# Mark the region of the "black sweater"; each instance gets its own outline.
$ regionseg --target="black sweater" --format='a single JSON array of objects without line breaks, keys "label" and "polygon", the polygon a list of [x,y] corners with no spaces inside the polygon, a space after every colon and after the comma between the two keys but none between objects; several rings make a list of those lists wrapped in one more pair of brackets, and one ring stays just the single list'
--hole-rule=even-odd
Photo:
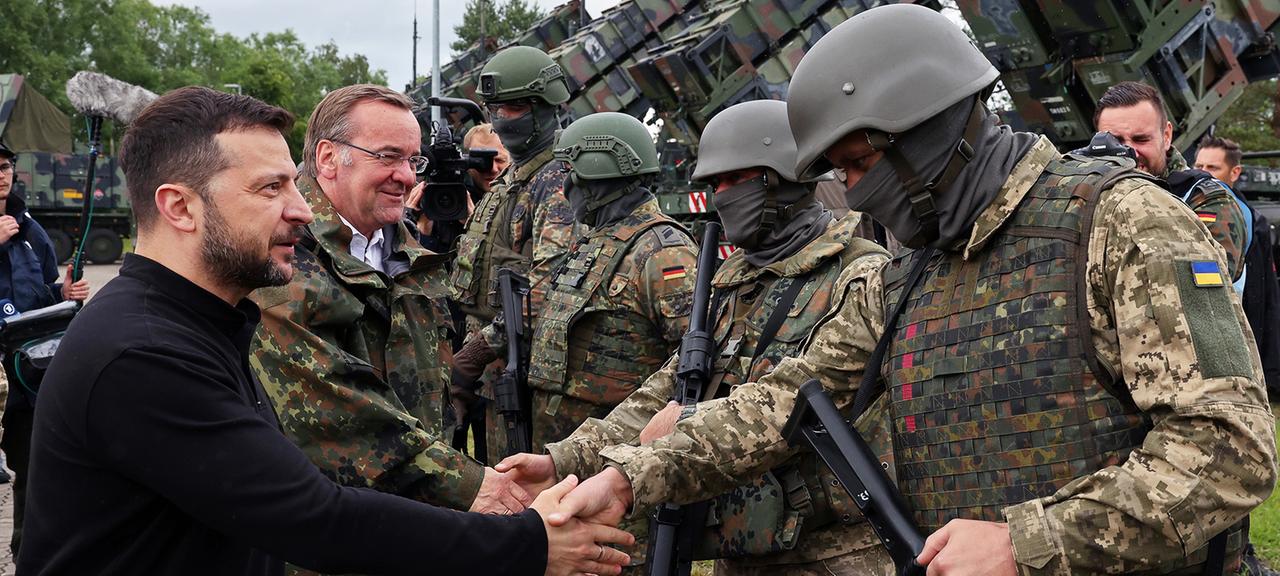
[{"label": "black sweater", "polygon": [[512,518],[455,512],[364,489],[341,487],[328,480],[280,431],[271,404],[249,370],[246,353],[260,314],[247,299],[235,308],[152,260],[129,254],[117,279],[108,283],[73,321],[39,391],[23,545],[18,562],[18,574],[168,574],[253,575],[282,573],[282,559],[320,571],[384,574],[543,574],[546,561],[546,535],[539,516],[531,510]]}]

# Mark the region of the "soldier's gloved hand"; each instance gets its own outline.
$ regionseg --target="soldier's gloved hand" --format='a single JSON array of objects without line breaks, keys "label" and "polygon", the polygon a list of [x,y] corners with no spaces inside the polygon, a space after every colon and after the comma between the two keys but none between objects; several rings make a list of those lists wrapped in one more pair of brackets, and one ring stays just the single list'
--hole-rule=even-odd
[{"label": "soldier's gloved hand", "polygon": [[670,435],[673,431],[682,411],[681,405],[674,401],[670,401],[662,410],[655,414],[642,430],[639,436],[641,445],[646,445],[657,439]]},{"label": "soldier's gloved hand", "polygon": [[632,545],[635,537],[622,530],[569,517],[556,524],[549,523],[549,516],[561,512],[563,499],[577,484],[577,478],[571,474],[566,479],[543,492],[531,506],[542,516],[548,543],[548,558],[545,574],[549,576],[562,576],[582,574],[619,574],[623,566],[631,561],[625,553],[603,544]]},{"label": "soldier's gloved hand", "polygon": [[926,539],[923,550],[917,558],[918,563],[926,566],[926,576],[965,576],[970,575],[1015,576],[1019,573],[1014,558],[1008,524],[984,521],[953,519]]},{"label": "soldier's gloved hand", "polygon": [[512,476],[498,472],[492,468],[485,468],[484,477],[479,492],[468,511],[475,512],[499,514],[512,514],[521,512],[534,500],[524,489],[517,485]]},{"label": "soldier's gloved hand", "polygon": [[553,458],[549,455],[539,455],[524,453],[507,457],[495,466],[496,471],[510,474],[521,487],[531,494],[537,495],[554,485],[557,473]]},{"label": "soldier's gloved hand", "polygon": [[470,384],[468,388],[473,390],[476,388],[475,383],[483,373],[485,366],[497,359],[497,355],[482,338],[472,338],[467,340],[462,349],[455,353],[451,377],[451,383],[459,386]]}]

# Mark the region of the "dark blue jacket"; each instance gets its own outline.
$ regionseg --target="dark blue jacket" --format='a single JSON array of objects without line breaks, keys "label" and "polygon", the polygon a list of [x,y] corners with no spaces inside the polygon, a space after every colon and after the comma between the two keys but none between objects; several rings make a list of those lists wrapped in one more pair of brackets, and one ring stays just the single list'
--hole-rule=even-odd
[{"label": "dark blue jacket", "polygon": [[62,300],[59,269],[52,242],[46,232],[29,214],[22,199],[12,194],[6,203],[6,214],[14,217],[19,223],[20,232],[3,244],[0,253],[0,299],[9,299],[19,311],[25,312],[55,304]]},{"label": "dark blue jacket", "polygon": [[[6,202],[5,214],[12,216],[19,222],[20,231],[0,247],[0,299],[9,299],[20,312],[25,312],[59,303],[62,299],[59,270],[53,244],[45,230],[27,213],[25,202],[15,194],[11,194]],[[34,401],[15,381],[9,359],[5,357],[4,368],[11,384],[7,407],[30,410],[34,408]]]}]

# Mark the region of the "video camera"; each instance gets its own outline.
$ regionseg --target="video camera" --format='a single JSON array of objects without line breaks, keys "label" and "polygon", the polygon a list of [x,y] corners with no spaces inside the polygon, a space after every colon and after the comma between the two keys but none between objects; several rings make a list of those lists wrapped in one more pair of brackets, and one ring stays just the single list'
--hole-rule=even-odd
[{"label": "video camera", "polygon": [[450,108],[461,108],[476,119],[483,119],[483,113],[477,104],[469,100],[457,98],[430,97],[425,105],[414,111],[421,125],[430,125],[430,130],[423,130],[423,144],[421,154],[428,159],[427,167],[421,175],[427,183],[418,208],[429,220],[438,222],[466,220],[467,216],[467,189],[464,183],[469,168],[484,172],[490,171],[498,151],[493,149],[475,148],[464,153],[454,141],[448,120],[433,123],[429,120],[431,107]]},{"label": "video camera", "polygon": [[1100,131],[1095,134],[1088,145],[1071,151],[1070,154],[1092,157],[1102,157],[1106,156],[1128,158],[1136,162],[1138,158],[1134,149],[1123,144],[1110,132]]}]

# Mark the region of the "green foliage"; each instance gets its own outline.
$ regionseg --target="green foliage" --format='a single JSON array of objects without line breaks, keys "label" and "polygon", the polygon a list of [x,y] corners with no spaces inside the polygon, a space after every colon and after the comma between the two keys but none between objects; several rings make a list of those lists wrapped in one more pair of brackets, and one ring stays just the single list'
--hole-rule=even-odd
[{"label": "green foliage", "polygon": [[[299,120],[299,127],[288,139],[293,154],[300,155],[306,118],[325,93],[341,86],[365,82],[386,85],[386,71],[371,69],[364,55],[343,56],[332,42],[308,49],[292,30],[241,39],[215,31],[203,10],[179,5],[155,6],[148,0],[5,0],[0,3],[0,34],[5,48],[0,49],[0,73],[23,73],[29,86],[40,92],[66,113],[76,115],[65,95],[65,82],[79,70],[95,70],[158,93],[189,85],[203,85],[225,90],[224,84],[240,84],[242,92],[291,111]],[[119,128],[107,126],[104,143],[118,142]]]},{"label": "green foliage", "polygon": [[454,31],[459,38],[450,45],[455,54],[464,51],[474,45],[486,36],[494,38],[499,45],[515,39],[520,34],[546,15],[536,5],[527,0],[506,0],[500,7],[495,0],[468,0],[466,6],[462,23],[455,26]]},{"label": "green foliage", "polygon": [[[1248,84],[1240,98],[1232,104],[1216,123],[1215,135],[1231,139],[1239,143],[1244,151],[1280,150],[1280,119],[1275,115],[1280,86],[1275,79]],[[1249,161],[1251,165],[1259,161]]]}]

